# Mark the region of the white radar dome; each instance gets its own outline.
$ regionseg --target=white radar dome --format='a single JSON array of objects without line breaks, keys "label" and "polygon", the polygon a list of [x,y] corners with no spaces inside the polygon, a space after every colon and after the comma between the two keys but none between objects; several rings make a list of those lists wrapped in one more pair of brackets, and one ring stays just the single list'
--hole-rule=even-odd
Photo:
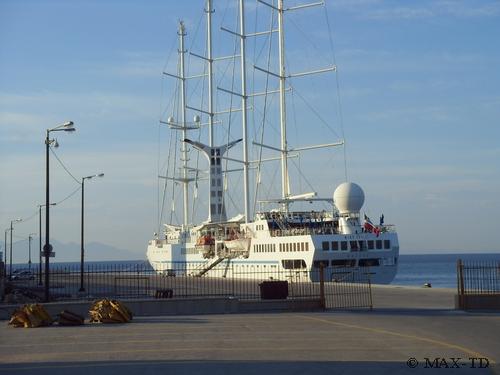
[{"label": "white radar dome", "polygon": [[363,205],[365,197],[362,188],[358,185],[354,183],[349,182],[345,182],[338,186],[335,191],[333,196],[335,205],[341,214],[350,213],[355,213],[359,212]]}]

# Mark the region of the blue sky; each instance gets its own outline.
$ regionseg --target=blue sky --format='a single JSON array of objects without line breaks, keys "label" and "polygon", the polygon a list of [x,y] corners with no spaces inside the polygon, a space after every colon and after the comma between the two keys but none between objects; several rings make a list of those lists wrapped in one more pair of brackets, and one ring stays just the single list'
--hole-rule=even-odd
[{"label": "blue sky", "polygon": [[[500,144],[500,50],[497,45],[500,34],[500,4],[496,1],[425,1],[343,0],[327,2],[329,20],[333,30],[336,61],[338,66],[349,179],[362,185],[366,195],[365,211],[375,219],[381,213],[398,227],[402,254],[438,251],[500,251],[494,237],[500,204]],[[177,20],[184,18],[191,39],[200,20],[203,1],[20,1],[0,0],[0,223],[6,229],[13,218],[29,218],[44,199],[44,130],[72,119],[78,130],[73,134],[56,134],[61,147],[56,152],[76,178],[100,172],[107,174],[104,178],[86,183],[87,240],[99,242],[134,252],[140,259],[156,224],[158,135],[165,136],[157,125],[172,89],[172,82],[162,77],[162,70],[175,67],[175,56],[167,61],[176,41]],[[322,67],[331,61],[323,13],[308,10],[288,23],[289,69],[297,71]],[[51,211],[53,237],[62,242],[79,242],[79,193]],[[327,171],[311,162],[307,166],[320,195],[330,195],[343,178],[343,155],[339,152],[328,154]],[[334,80],[297,82],[297,87],[306,90],[323,114],[336,125],[337,112],[327,113],[334,98]],[[79,187],[51,157],[52,200],[59,201]],[[300,143],[303,124],[313,118],[298,102],[297,124],[290,127],[290,143]],[[217,18],[227,26],[234,7],[235,0],[215,2]],[[38,228],[37,218],[16,225],[15,239],[19,241]],[[196,42],[188,41],[196,52],[202,52],[203,23]],[[226,34],[216,52],[231,51],[232,43]],[[324,136],[323,128],[309,128],[310,135]],[[308,45],[303,33],[317,42],[317,49]],[[249,0],[248,12],[255,10],[255,3]],[[252,31],[253,20],[246,24]]]}]

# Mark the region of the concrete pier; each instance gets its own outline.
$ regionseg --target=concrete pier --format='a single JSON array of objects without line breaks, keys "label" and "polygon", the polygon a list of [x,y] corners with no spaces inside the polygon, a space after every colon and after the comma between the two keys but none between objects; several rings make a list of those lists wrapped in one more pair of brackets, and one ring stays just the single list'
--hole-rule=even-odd
[{"label": "concrete pier", "polygon": [[132,323],[116,325],[89,324],[77,327],[52,327],[32,329],[12,328],[5,321],[0,323],[0,374],[137,374],[152,374],[161,373],[184,374],[230,373],[239,374],[358,374],[365,372],[376,374],[427,374],[431,373],[484,374],[499,373],[495,363],[500,359],[500,315],[490,313],[471,313],[454,310],[454,290],[442,289],[401,288],[390,287],[374,287],[374,310],[272,313],[226,314],[138,317]]}]

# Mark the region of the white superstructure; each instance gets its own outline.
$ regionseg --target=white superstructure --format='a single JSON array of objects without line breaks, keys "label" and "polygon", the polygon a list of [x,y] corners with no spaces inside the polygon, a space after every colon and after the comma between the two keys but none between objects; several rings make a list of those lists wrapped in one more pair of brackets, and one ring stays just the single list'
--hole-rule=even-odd
[{"label": "white superstructure", "polygon": [[[365,197],[361,186],[350,182],[341,183],[334,191],[333,198],[318,198],[315,193],[291,194],[288,161],[299,152],[329,147],[343,146],[343,141],[291,148],[288,143],[286,102],[287,80],[291,77],[336,71],[335,65],[308,72],[291,74],[285,71],[284,12],[323,4],[321,3],[285,8],[283,0],[277,0],[277,5],[259,1],[277,14],[277,30],[269,30],[268,34],[278,33],[278,74],[254,65],[255,70],[279,80],[279,90],[274,91],[279,95],[280,146],[276,147],[253,141],[252,145],[278,152],[278,157],[250,162],[248,151],[249,146],[247,112],[251,109],[247,101],[251,94],[247,93],[245,43],[247,38],[263,33],[246,33],[244,0],[239,1],[239,31],[225,30],[239,38],[239,54],[231,57],[240,59],[240,91],[218,88],[241,99],[241,139],[216,144],[214,136],[215,112],[213,101],[214,78],[212,48],[212,0],[206,3],[207,25],[207,57],[194,54],[207,64],[207,73],[201,75],[208,80],[208,109],[190,107],[186,101],[185,49],[185,25],[181,22],[179,28],[179,68],[177,74],[164,73],[179,80],[180,122],[171,115],[165,123],[179,135],[182,142],[180,157],[182,163],[178,174],[162,177],[183,187],[183,216],[181,224],[164,224],[163,232],[148,243],[147,256],[150,263],[157,272],[169,274],[180,269],[187,275],[247,278],[258,272],[262,276],[274,277],[279,272],[300,277],[304,280],[318,281],[316,269],[322,264],[327,267],[327,279],[341,279],[354,269],[368,274],[373,283],[390,283],[396,274],[399,251],[398,237],[393,226],[383,224],[383,214],[378,225],[372,224],[367,216],[360,217]],[[250,175],[255,164],[275,160],[281,163],[281,198],[260,200],[261,205],[275,205],[273,209],[262,209],[250,217]],[[189,211],[189,184],[197,181],[200,171],[189,165],[188,145],[200,152],[208,160],[207,191],[208,220],[197,225],[190,224]],[[240,163],[243,174],[243,188],[240,195],[245,213],[229,219],[226,214],[224,181],[229,172],[226,160]],[[189,131],[199,130],[201,126],[200,114],[208,117],[208,143],[189,138]],[[312,210],[294,210],[294,206],[303,202],[325,204],[328,209]],[[242,155],[240,160],[226,156],[228,150],[241,143]],[[186,108],[198,113],[192,124],[186,121]],[[266,95],[274,92],[266,91]]]}]

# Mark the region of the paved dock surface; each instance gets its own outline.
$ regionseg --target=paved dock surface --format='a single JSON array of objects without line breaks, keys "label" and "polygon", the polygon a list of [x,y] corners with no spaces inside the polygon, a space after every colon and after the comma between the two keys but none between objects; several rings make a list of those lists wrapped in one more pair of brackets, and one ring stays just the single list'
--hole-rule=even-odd
[{"label": "paved dock surface", "polygon": [[[139,317],[129,324],[113,325],[88,324],[78,327],[52,327],[33,329],[15,329],[2,322],[0,326],[0,374],[156,374],[160,373],[181,374],[354,374],[365,372],[376,374],[426,374],[433,373],[484,374],[499,373],[495,363],[500,360],[500,315],[491,313],[470,313],[453,310],[453,290],[376,287],[374,291],[375,310],[339,311],[311,313],[300,313]],[[484,368],[489,359],[489,368]]]}]

